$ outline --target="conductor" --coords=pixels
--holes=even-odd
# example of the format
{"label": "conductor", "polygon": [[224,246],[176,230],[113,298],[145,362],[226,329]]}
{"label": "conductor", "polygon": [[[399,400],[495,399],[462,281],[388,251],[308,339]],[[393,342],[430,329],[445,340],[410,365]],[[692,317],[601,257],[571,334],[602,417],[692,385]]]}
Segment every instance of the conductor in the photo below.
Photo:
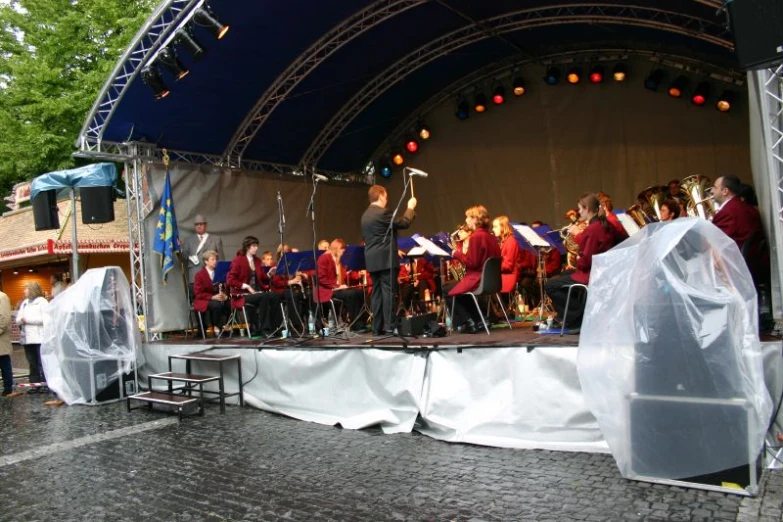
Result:
{"label": "conductor", "polygon": [[396,304],[394,297],[397,293],[397,274],[399,270],[399,259],[397,255],[397,229],[407,229],[415,217],[416,198],[412,197],[408,200],[406,209],[403,215],[397,216],[393,223],[391,234],[386,233],[392,220],[393,212],[387,209],[388,198],[386,189],[379,185],[373,185],[368,189],[369,206],[361,218],[361,228],[365,246],[365,256],[366,268],[370,272],[373,283],[373,290],[371,298],[371,305],[373,317],[373,335],[382,335],[384,331],[391,333],[396,327],[396,318],[395,314]]}

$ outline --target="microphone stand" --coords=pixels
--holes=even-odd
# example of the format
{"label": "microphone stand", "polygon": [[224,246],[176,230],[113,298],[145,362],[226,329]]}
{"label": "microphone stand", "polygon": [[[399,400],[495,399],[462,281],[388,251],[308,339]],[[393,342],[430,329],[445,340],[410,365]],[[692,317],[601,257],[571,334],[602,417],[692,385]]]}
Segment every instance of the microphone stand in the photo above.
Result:
{"label": "microphone stand", "polygon": [[[312,226],[312,249],[315,273],[311,286],[311,291],[308,297],[308,314],[315,312],[314,323],[316,323],[320,312],[322,315],[322,308],[321,303],[315,302],[314,293],[318,291],[320,287],[320,281],[317,275],[318,270],[317,263],[317,236],[315,206],[314,205],[319,179],[315,176],[315,172],[313,167],[312,179],[313,189],[306,214],[310,214]],[[317,337],[314,333],[309,332],[309,321],[307,327],[309,337],[302,336],[296,346],[299,346]],[[323,321],[322,321],[320,334],[323,334]],[[303,168],[306,175],[306,167]]]}
{"label": "microphone stand", "polygon": [[[393,261],[397,250],[397,243],[394,236],[394,224],[401,205],[407,193],[408,187],[411,181],[410,174],[406,179],[404,175],[405,168],[403,169],[404,187],[401,196],[395,208],[386,231],[384,237],[389,237],[389,272],[392,295],[392,299],[395,303],[390,307],[395,311],[391,312],[392,318],[396,312],[396,302],[399,298],[398,294],[399,290],[397,283],[397,278],[394,272],[394,265]],[[401,339],[403,343],[403,348],[408,348],[408,338],[399,333],[399,322],[397,327],[393,329],[392,333],[381,337],[368,339],[365,343],[371,343],[394,337]],[[384,310],[384,314],[388,311]],[[386,318],[384,317],[384,323]]]}

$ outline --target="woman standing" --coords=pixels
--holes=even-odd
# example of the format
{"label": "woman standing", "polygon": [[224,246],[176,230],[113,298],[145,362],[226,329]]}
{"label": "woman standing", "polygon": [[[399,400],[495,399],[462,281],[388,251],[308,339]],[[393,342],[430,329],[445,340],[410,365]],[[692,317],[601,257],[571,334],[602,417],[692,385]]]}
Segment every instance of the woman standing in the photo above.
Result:
{"label": "woman standing", "polygon": [[29,366],[29,383],[41,383],[46,381],[41,361],[40,347],[43,337],[43,329],[44,318],[48,309],[48,301],[43,297],[43,293],[39,284],[35,282],[28,282],[23,289],[25,298],[20,307],[16,319],[22,334],[22,341]]}

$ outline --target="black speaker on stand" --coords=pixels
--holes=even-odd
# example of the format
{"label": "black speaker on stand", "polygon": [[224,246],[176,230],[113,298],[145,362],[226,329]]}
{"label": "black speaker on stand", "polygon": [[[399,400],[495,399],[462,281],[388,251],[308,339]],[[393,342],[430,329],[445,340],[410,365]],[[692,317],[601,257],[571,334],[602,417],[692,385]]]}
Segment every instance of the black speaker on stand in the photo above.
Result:
{"label": "black speaker on stand", "polygon": [[99,186],[95,187],[80,187],[81,203],[82,223],[87,224],[97,224],[110,222],[115,220],[113,197],[113,186]]}
{"label": "black speaker on stand", "polygon": [[59,219],[56,195],[56,190],[52,189],[39,192],[32,200],[33,213],[35,230],[37,231],[59,229]]}
{"label": "black speaker on stand", "polygon": [[779,0],[733,0],[727,4],[732,30],[734,34],[736,53],[740,67],[744,69],[757,69],[783,63],[783,3]]}

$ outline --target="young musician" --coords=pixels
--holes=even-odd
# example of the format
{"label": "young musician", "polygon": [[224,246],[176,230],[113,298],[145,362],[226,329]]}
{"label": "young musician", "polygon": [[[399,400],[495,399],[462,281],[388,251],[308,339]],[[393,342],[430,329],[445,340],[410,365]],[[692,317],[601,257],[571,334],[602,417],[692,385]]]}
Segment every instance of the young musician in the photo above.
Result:
{"label": "young musician", "polygon": [[477,289],[480,283],[483,267],[486,260],[492,257],[501,257],[501,250],[496,239],[489,233],[490,221],[488,212],[485,207],[478,205],[467,209],[465,213],[466,218],[465,222],[468,229],[472,233],[466,242],[458,242],[451,256],[466,268],[464,278],[448,289],[448,302],[452,311],[453,323],[461,333],[474,333],[478,331],[476,325],[481,319],[471,298],[463,294]]}
{"label": "young musician", "polygon": [[[327,303],[330,299],[334,298],[342,302],[351,320],[356,320],[363,304],[363,294],[361,288],[348,288],[347,283],[347,273],[340,260],[345,251],[346,245],[342,239],[336,238],[330,244],[329,250],[325,252],[318,258],[317,263],[318,284],[314,294],[316,303]],[[359,329],[364,326],[358,321],[354,321],[353,329]],[[329,308],[322,310],[325,316],[328,312]]]}
{"label": "young musician", "polygon": [[[366,266],[373,280],[372,304],[373,324],[373,335],[379,335],[385,330],[391,333],[396,327],[396,302],[394,298],[397,288],[396,280],[400,259],[395,255],[398,249],[396,242],[396,230],[408,228],[415,217],[416,198],[412,197],[408,200],[406,211],[392,222],[393,211],[387,209],[388,198],[386,189],[379,185],[372,185],[368,191],[369,206],[361,218],[362,235],[365,242],[365,256]],[[391,222],[391,233],[387,233]]]}
{"label": "young musician", "polygon": [[204,253],[202,257],[204,264],[204,268],[196,274],[194,282],[194,297],[193,306],[195,311],[202,314],[206,312],[205,334],[209,326],[213,326],[218,337],[228,318],[230,312],[229,297],[223,288],[223,283],[214,283],[215,271],[218,260],[218,253],[212,249]]}
{"label": "young musician", "polygon": [[[545,291],[552,301],[553,306],[560,318],[564,316],[568,287],[575,283],[588,284],[593,256],[607,251],[615,245],[616,237],[614,229],[607,220],[605,215],[599,214],[600,202],[595,194],[584,194],[578,201],[579,216],[589,224],[576,238],[580,253],[576,263],[576,269],[566,271],[554,278],[548,280],[545,286]],[[567,316],[568,322],[564,327],[574,330],[579,330],[584,312],[584,304],[572,296]]]}
{"label": "young musician", "polygon": [[493,234],[499,241],[501,248],[501,270],[502,286],[501,293],[507,294],[514,291],[519,275],[520,266],[519,261],[521,256],[519,247],[512,230],[508,216],[502,215],[493,220],[492,229]]}
{"label": "young musician", "polygon": [[247,304],[254,306],[257,310],[256,319],[254,324],[258,331],[265,335],[273,332],[282,320],[280,305],[281,299],[279,294],[268,291],[270,287],[270,280],[263,268],[261,260],[256,255],[259,243],[258,238],[251,236],[246,236],[243,240],[241,249],[232,261],[227,278],[227,282],[232,294],[232,308],[240,308]]}

